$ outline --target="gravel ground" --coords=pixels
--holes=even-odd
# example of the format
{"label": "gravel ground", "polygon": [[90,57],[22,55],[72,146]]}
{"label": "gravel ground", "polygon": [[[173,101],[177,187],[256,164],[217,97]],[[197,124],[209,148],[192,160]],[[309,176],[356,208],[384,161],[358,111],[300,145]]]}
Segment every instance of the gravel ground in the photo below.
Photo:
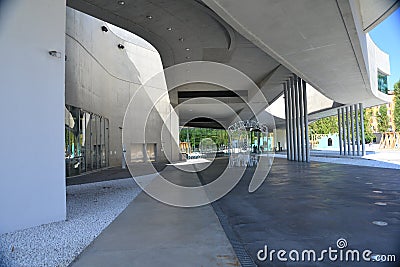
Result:
{"label": "gravel ground", "polygon": [[0,235],[0,266],[25,266],[29,267],[42,266],[67,266],[103,231],[127,206],[141,191],[132,178],[124,179],[80,185],[67,186],[67,220],[43,225],[15,232]]}

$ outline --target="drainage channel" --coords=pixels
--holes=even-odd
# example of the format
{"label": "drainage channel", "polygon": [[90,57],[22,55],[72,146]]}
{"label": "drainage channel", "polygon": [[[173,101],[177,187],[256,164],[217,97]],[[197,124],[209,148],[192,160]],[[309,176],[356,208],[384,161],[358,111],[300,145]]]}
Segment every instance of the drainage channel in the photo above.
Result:
{"label": "drainage channel", "polygon": [[[222,210],[218,204],[216,200],[211,204],[218,218],[223,229],[231,244],[240,263],[242,267],[257,267],[257,265],[252,258],[240,240],[238,236],[234,231],[228,221],[228,218]],[[199,179],[202,184],[206,184],[205,180],[200,173],[200,172],[196,172]],[[195,169],[197,170],[194,164]]]}

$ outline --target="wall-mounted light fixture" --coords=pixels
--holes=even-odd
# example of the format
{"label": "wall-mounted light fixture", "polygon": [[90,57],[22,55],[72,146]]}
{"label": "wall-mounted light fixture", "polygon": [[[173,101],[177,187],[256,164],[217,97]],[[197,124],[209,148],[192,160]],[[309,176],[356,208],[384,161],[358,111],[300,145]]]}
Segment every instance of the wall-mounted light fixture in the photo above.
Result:
{"label": "wall-mounted light fixture", "polygon": [[117,3],[120,5],[125,5],[125,1],[118,1]]}
{"label": "wall-mounted light fixture", "polygon": [[119,43],[117,47],[120,49],[124,49],[125,48],[124,45],[120,44]]}
{"label": "wall-mounted light fixture", "polygon": [[50,55],[54,57],[61,58],[61,52],[58,52],[54,50],[48,52],[49,54]]}
{"label": "wall-mounted light fixture", "polygon": [[103,32],[108,32],[108,28],[106,26],[102,26],[101,29]]}

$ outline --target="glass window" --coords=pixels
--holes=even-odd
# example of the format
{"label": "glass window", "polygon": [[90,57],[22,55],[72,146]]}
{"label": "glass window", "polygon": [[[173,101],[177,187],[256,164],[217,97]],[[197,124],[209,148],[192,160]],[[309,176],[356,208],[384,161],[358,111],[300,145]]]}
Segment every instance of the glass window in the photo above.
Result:
{"label": "glass window", "polygon": [[378,90],[382,92],[387,94],[388,92],[388,88],[387,75],[381,74],[383,73],[378,72]]}
{"label": "glass window", "polygon": [[78,108],[67,105],[65,109],[65,150],[66,172],[66,177],[77,175],[84,172],[109,166],[109,123],[108,119],[102,117],[82,110]]}

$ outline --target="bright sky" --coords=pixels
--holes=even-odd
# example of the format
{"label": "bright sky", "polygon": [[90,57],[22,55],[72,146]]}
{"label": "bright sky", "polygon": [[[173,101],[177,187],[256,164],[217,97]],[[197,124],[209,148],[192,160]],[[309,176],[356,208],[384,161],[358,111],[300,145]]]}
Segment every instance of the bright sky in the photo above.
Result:
{"label": "bright sky", "polygon": [[394,83],[400,80],[400,7],[388,17],[371,31],[369,33],[371,37],[380,49],[389,54],[390,60],[391,74],[388,78],[388,89],[393,90]]}

